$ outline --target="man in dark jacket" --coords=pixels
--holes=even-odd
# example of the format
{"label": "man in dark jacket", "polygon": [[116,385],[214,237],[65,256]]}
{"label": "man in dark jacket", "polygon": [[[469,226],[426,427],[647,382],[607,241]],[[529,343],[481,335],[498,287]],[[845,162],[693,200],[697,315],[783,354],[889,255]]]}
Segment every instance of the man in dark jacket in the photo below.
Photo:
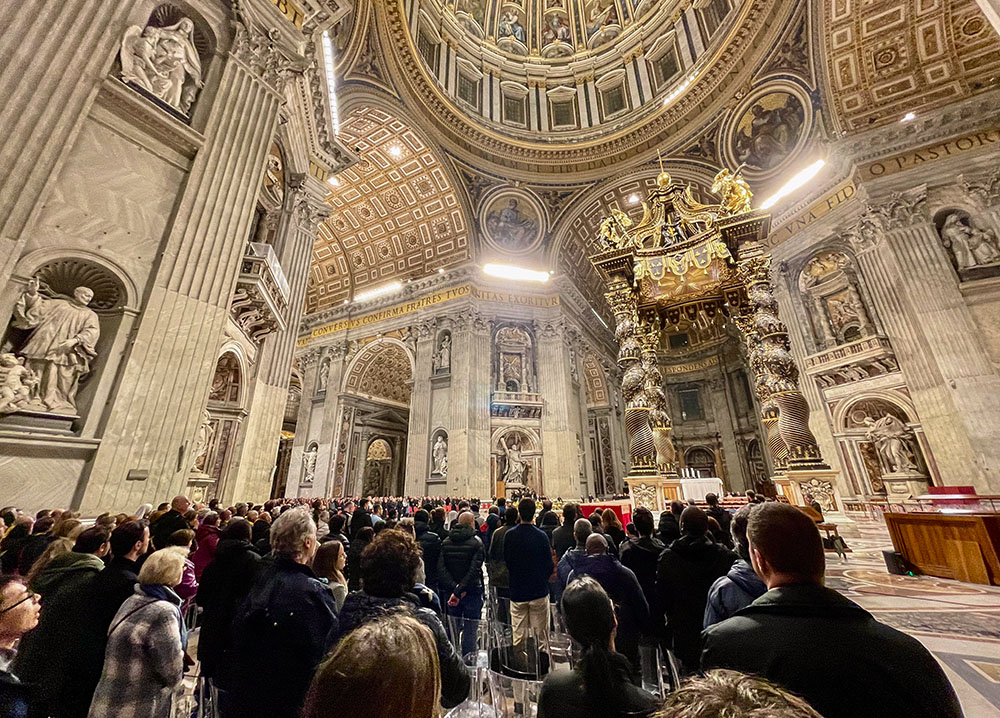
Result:
{"label": "man in dark jacket", "polygon": [[495,591],[498,601],[497,610],[501,621],[509,623],[510,619],[509,612],[509,577],[504,557],[504,540],[506,533],[518,523],[518,514],[516,509],[512,507],[505,507],[504,512],[504,524],[495,531],[491,541],[488,556],[487,571],[491,589]]}
{"label": "man in dark jacket", "polygon": [[574,532],[575,546],[563,554],[557,565],[557,584],[554,598],[557,603],[561,600],[562,594],[568,584],[570,575],[576,570],[587,555],[586,548],[586,542],[593,533],[592,523],[587,518],[578,518],[572,526]]}
{"label": "man in dark jacket", "polygon": [[508,571],[510,586],[512,629],[515,644],[522,645],[527,637],[527,629],[531,629],[544,646],[548,646],[549,616],[549,579],[553,572],[552,549],[546,534],[532,524],[535,508],[534,500],[523,498],[518,503],[519,524],[507,532],[504,538],[504,558]]}
{"label": "man in dark jacket", "polygon": [[542,502],[542,509],[535,518],[535,526],[542,527],[545,516],[553,511],[553,504],[551,500],[545,499]]}
{"label": "man in dark jacket", "polygon": [[157,519],[150,527],[150,534],[154,548],[158,550],[170,545],[169,537],[176,531],[191,528],[183,515],[192,506],[187,496],[176,496],[172,501],[170,510]]}
{"label": "man in dark jacket", "polygon": [[40,607],[36,596],[26,586],[22,578],[11,575],[2,575],[0,579],[0,640],[0,716],[7,718],[18,718],[35,715],[32,710],[33,704],[33,687],[21,682],[11,668],[11,662],[16,653],[17,642],[38,624]]}
{"label": "man in dark jacket", "polygon": [[270,538],[274,560],[262,572],[239,610],[233,623],[233,657],[226,683],[230,688],[225,714],[245,718],[299,718],[305,696],[316,668],[333,645],[338,629],[336,606],[333,595],[324,583],[320,582],[309,567],[317,548],[316,527],[306,506],[284,511],[271,525]]}
{"label": "man in dark jacket", "polygon": [[562,511],[563,521],[562,525],[555,529],[552,534],[553,547],[555,551],[557,561],[561,560],[562,556],[569,550],[573,548],[577,545],[577,541],[574,535],[574,523],[580,516],[580,509],[578,504],[574,502],[567,502],[563,507]]}
{"label": "man in dark jacket", "polygon": [[824,585],[825,557],[821,538],[812,520],[792,505],[772,502],[753,507],[747,527],[752,565],[770,590],[731,618],[705,630],[701,669],[726,668],[759,675],[806,699],[824,718],[855,718],[862,715],[884,718],[960,718],[963,714],[954,691],[938,662],[917,640],[875,620],[868,612]]}
{"label": "man in dark jacket", "polygon": [[96,574],[105,568],[103,558],[109,551],[110,532],[102,527],[94,526],[83,531],[78,537],[72,551],[55,557],[34,580],[29,588],[41,595],[42,610],[38,627],[22,639],[14,666],[14,673],[25,682],[38,685],[36,707],[39,715],[55,715],[65,687],[66,666],[76,659],[75,642],[67,639],[78,628],[81,618],[79,595]]}
{"label": "man in dark jacket", "polygon": [[767,591],[767,587],[753,569],[749,562],[750,558],[747,535],[747,524],[753,505],[748,504],[740,509],[733,517],[731,531],[739,558],[732,566],[727,574],[714,582],[709,591],[703,622],[705,628],[728,618],[747,606]]}
{"label": "man in dark jacket", "polygon": [[373,523],[370,512],[371,502],[369,499],[362,499],[357,507],[351,516],[350,523],[350,538],[353,543],[364,527],[372,527]]}
{"label": "man in dark jacket", "polygon": [[[438,560],[441,548],[441,542],[437,534],[429,529],[429,514],[426,510],[420,509],[414,513],[414,527],[416,539],[422,550],[425,576],[424,585],[436,593],[439,593],[438,569]],[[447,601],[448,596],[439,596],[443,601]]]}
{"label": "man in dark jacket", "polygon": [[734,549],[733,541],[731,531],[732,514],[728,511],[719,505],[718,495],[709,492],[705,497],[705,501],[708,505],[706,512],[708,516],[715,519],[720,526],[721,532],[719,536],[714,536],[715,540],[730,549]]}
{"label": "man in dark jacket", "polygon": [[[647,508],[638,508],[633,515],[633,522],[639,534],[638,538],[629,538],[623,545],[620,552],[622,565],[630,569],[638,580],[651,611],[657,608],[656,589],[656,571],[659,558],[665,548],[664,544],[653,536],[654,532],[653,514]],[[662,621],[658,616],[655,621],[651,612],[651,620],[643,629],[643,634],[650,637],[660,635],[662,631]]]}
{"label": "man in dark jacket", "polygon": [[621,564],[618,559],[607,554],[607,542],[604,536],[592,533],[586,540],[586,557],[569,576],[569,584],[578,575],[590,575],[606,590],[614,605],[618,622],[615,644],[616,651],[627,657],[635,668],[639,669],[639,640],[649,620],[649,607],[635,574]]}
{"label": "man in dark jacket", "polygon": [[668,546],[681,535],[679,521],[681,514],[684,509],[684,503],[675,500],[670,502],[670,510],[661,512],[657,531],[659,540]]}
{"label": "man in dark jacket", "polygon": [[459,516],[455,525],[450,529],[449,536],[441,546],[438,562],[438,581],[442,600],[446,603],[446,615],[460,619],[458,623],[469,621],[469,625],[460,625],[462,636],[462,655],[475,651],[478,622],[482,617],[482,610],[484,601],[482,568],[485,556],[484,548],[476,532],[474,514],[466,510]]}
{"label": "man in dark jacket", "polygon": [[133,594],[138,578],[138,558],[146,554],[149,543],[149,530],[143,522],[133,521],[122,524],[111,533],[109,544],[113,557],[104,570],[97,572],[77,594],[74,611],[78,617],[74,633],[66,638],[74,647],[74,656],[64,667],[63,688],[52,715],[70,718],[86,718],[104,663],[108,630],[119,608]]}
{"label": "man in dark jacket", "polygon": [[231,659],[233,641],[232,624],[239,608],[248,595],[258,576],[262,560],[250,543],[252,527],[247,520],[237,519],[230,522],[222,532],[214,558],[205,569],[200,580],[196,597],[197,604],[202,607],[198,654],[202,675],[210,678],[220,691],[227,690],[225,667]]}
{"label": "man in dark jacket", "polygon": [[737,556],[723,546],[715,543],[707,536],[708,526],[707,515],[698,507],[687,507],[682,513],[680,523],[682,535],[663,552],[658,562],[656,585],[658,608],[665,615],[667,641],[686,672],[695,672],[699,666],[700,638],[708,590],[715,580],[729,571]]}

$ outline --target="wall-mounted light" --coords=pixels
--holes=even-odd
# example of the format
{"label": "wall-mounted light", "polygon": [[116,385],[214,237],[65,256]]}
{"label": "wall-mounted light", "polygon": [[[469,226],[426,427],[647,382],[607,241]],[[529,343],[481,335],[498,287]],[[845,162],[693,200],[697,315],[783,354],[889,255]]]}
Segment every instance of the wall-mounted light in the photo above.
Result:
{"label": "wall-mounted light", "polygon": [[550,276],[548,272],[528,269],[509,265],[491,264],[486,264],[483,268],[484,273],[491,276],[518,281],[524,281],[547,282]]}
{"label": "wall-mounted light", "polygon": [[761,209],[767,209],[771,207],[784,197],[799,189],[816,176],[825,164],[825,160],[818,160],[799,172],[786,182],[780,189],[761,204]]}

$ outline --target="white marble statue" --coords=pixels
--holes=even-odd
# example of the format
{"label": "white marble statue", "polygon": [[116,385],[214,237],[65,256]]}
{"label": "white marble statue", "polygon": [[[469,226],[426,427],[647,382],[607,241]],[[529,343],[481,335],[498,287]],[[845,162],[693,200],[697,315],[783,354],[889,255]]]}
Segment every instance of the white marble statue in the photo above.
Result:
{"label": "white marble statue", "polygon": [[317,377],[317,393],[324,392],[327,390],[329,378],[329,374],[331,369],[331,358],[329,354],[323,358],[320,364]]}
{"label": "white marble statue", "polygon": [[509,447],[504,439],[500,438],[500,444],[506,457],[506,463],[503,478],[508,487],[513,486],[523,486],[528,467],[526,462],[522,460],[519,444],[515,442]]}
{"label": "white marble statue", "polygon": [[983,230],[970,225],[957,213],[951,213],[945,220],[940,232],[944,245],[951,250],[960,269],[967,269],[972,267],[995,263],[1000,261],[1000,250],[995,233],[990,230]]}
{"label": "white marble statue", "polygon": [[442,338],[436,357],[436,369],[444,371],[450,371],[451,353],[451,338],[449,334],[445,334]]}
{"label": "white marble statue", "polygon": [[18,353],[24,357],[26,367],[39,377],[33,392],[33,405],[42,410],[72,414],[76,412],[75,402],[80,379],[90,371],[90,362],[97,356],[96,345],[100,335],[100,328],[97,314],[87,307],[95,295],[90,288],[81,286],[74,290],[73,298],[49,298],[39,293],[39,281],[33,278],[13,308],[13,326],[20,329],[31,330],[30,337]]}
{"label": "white marble statue", "polygon": [[865,424],[869,427],[866,435],[877,447],[880,459],[888,473],[915,473],[917,468],[911,457],[909,443],[912,433],[904,423],[891,414],[887,414],[876,421],[870,417],[866,417]]}
{"label": "white marble statue", "polygon": [[207,456],[210,443],[215,432],[211,424],[211,418],[207,410],[203,410],[202,421],[199,426],[195,444],[192,466],[192,470],[198,472],[206,473],[205,463]]}
{"label": "white marble statue", "polygon": [[312,483],[314,480],[317,461],[318,449],[316,448],[304,450],[302,458],[303,470],[302,483]]}
{"label": "white marble statue", "polygon": [[201,63],[193,38],[194,22],[185,16],[173,25],[165,27],[148,27],[130,26],[126,30],[121,43],[120,56],[123,80],[137,85],[171,106],[186,114],[190,111],[195,95],[193,88],[201,88],[203,84]]}
{"label": "white marble statue", "polygon": [[447,475],[447,463],[448,447],[447,443],[442,435],[438,435],[432,450],[433,462],[433,473],[442,476]]}
{"label": "white marble statue", "polygon": [[24,360],[10,353],[0,354],[0,415],[12,413],[24,408],[30,403],[34,387],[38,384],[38,378],[33,371],[24,365]]}

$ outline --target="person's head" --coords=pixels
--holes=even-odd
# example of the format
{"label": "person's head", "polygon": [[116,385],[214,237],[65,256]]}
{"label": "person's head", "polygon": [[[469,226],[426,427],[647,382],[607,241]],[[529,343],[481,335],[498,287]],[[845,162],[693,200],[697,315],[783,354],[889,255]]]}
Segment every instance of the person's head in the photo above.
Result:
{"label": "person's head", "polygon": [[574,537],[578,546],[585,546],[589,537],[594,533],[591,521],[585,518],[579,518],[574,522],[573,527]]}
{"label": "person's head", "polygon": [[705,496],[705,502],[711,507],[718,506],[718,496],[713,493],[707,493]]}
{"label": "person's head", "polygon": [[317,547],[317,530],[308,508],[304,506],[300,506],[285,511],[270,525],[269,540],[273,552],[302,564],[308,564],[312,559]]}
{"label": "person's head", "polygon": [[247,514],[248,508],[247,504],[244,502],[238,502],[235,506],[235,515],[243,517]]}
{"label": "person's head", "polygon": [[413,518],[415,522],[429,523],[430,518],[430,514],[425,509],[420,509],[413,514]]}
{"label": "person's head", "polygon": [[319,577],[342,582],[343,578],[343,570],[346,563],[346,553],[341,542],[337,540],[330,540],[320,545],[313,562],[313,571]]}
{"label": "person's head", "polygon": [[753,490],[746,490],[745,495],[749,501],[753,502],[756,498],[756,492]]}
{"label": "person's head", "polygon": [[171,587],[178,585],[181,581],[187,555],[186,549],[178,546],[169,546],[153,553],[146,559],[139,571],[138,580],[140,584],[149,585],[161,585]]}
{"label": "person's head", "polygon": [[553,506],[553,502],[545,498],[542,502],[542,507],[543,511],[551,511]]}
{"label": "person's head", "polygon": [[74,297],[79,304],[86,306],[93,300],[94,294],[93,290],[85,286],[75,287],[73,294]]}
{"label": "person's head", "polygon": [[730,718],[822,718],[819,714],[802,699],[786,692],[762,678],[729,670],[711,670],[701,677],[695,677],[683,683],[679,689],[668,696],[663,707],[653,718],[713,718],[724,715]]}
{"label": "person's head", "polygon": [[58,538],[67,538],[75,540],[84,529],[84,524],[79,519],[71,518],[61,520],[52,528],[52,535]]}
{"label": "person's head", "polygon": [[189,529],[182,529],[172,532],[168,538],[168,545],[184,548],[189,550],[195,537],[195,532]]}
{"label": "person's head", "polygon": [[586,538],[585,548],[587,556],[607,554],[608,546],[606,538],[600,534],[592,533]]}
{"label": "person's head", "polygon": [[568,502],[564,504],[562,511],[563,521],[565,526],[573,525],[576,520],[580,515],[580,508],[578,503],[574,502]]}
{"label": "person's head", "polygon": [[210,511],[205,514],[201,521],[201,524],[207,526],[218,526],[219,520],[219,514],[214,511]]}
{"label": "person's head", "polygon": [[110,549],[109,540],[112,532],[103,526],[93,526],[81,532],[76,539],[72,551],[79,553],[87,553],[102,557],[106,555]]}
{"label": "person's head", "polygon": [[443,506],[439,506],[432,509],[431,516],[432,520],[436,523],[444,523],[447,513]]}
{"label": "person's head", "polygon": [[622,529],[623,528],[620,520],[615,512],[612,509],[608,508],[603,510],[601,517],[603,527],[607,530],[614,528]]}
{"label": "person's head", "polygon": [[359,507],[363,510],[369,510],[371,502],[368,498],[363,498],[359,503]]}
{"label": "person's head", "polygon": [[722,531],[721,526],[717,520],[713,517],[709,516],[707,517],[708,527],[708,532],[710,536],[716,543],[720,543],[722,539]]}
{"label": "person's head", "polygon": [[530,523],[534,516],[536,508],[535,502],[529,498],[524,498],[519,501],[518,506],[518,512],[521,523]]}
{"label": "person's head", "polygon": [[363,624],[342,638],[327,659],[317,670],[306,698],[302,718],[330,718],[341,715],[344,695],[377,697],[377,699],[353,701],[350,713],[355,718],[437,718],[441,689],[440,667],[435,639],[428,628],[413,618],[398,611]]}
{"label": "person's head", "polygon": [[499,508],[495,505],[492,505],[488,510],[488,514],[494,515],[499,517],[500,512]]}
{"label": "person's head", "polygon": [[336,535],[342,533],[346,523],[346,517],[342,514],[336,514],[331,516],[329,521],[330,533]]}
{"label": "person's head", "polygon": [[128,521],[117,527],[110,536],[110,546],[112,554],[117,558],[123,558],[134,561],[148,550],[149,536],[149,528],[140,521]]}
{"label": "person's head", "polygon": [[542,522],[542,526],[556,527],[559,526],[559,519],[555,512],[551,511],[543,515]]}
{"label": "person's head", "polygon": [[9,648],[26,633],[34,628],[38,623],[40,608],[39,596],[28,589],[23,578],[11,575],[0,576],[0,647]]}
{"label": "person's head", "polygon": [[735,549],[742,559],[749,562],[750,558],[748,546],[747,531],[747,526],[750,515],[752,511],[752,506],[748,504],[740,508],[733,516],[731,523],[731,533],[734,540]]}
{"label": "person's head", "polygon": [[792,505],[778,502],[768,502],[755,506],[748,520],[747,533],[751,562],[755,571],[769,588],[798,583],[822,584],[825,571],[825,556],[822,540],[814,522],[810,517]]}
{"label": "person's head", "polygon": [[375,535],[374,527],[369,526],[365,526],[360,529],[358,533],[357,540],[362,543],[368,543],[372,541]]}
{"label": "person's head", "polygon": [[32,529],[32,533],[36,535],[48,533],[54,526],[57,520],[49,516],[45,516],[36,520]]}
{"label": "person's head", "polygon": [[249,542],[252,534],[252,526],[248,521],[242,520],[234,520],[229,522],[221,532],[221,539],[224,539]]}
{"label": "person's head", "polygon": [[703,536],[708,532],[708,516],[700,508],[689,506],[682,511],[679,524],[682,534],[687,535]]}
{"label": "person's head", "polygon": [[632,514],[632,520],[635,526],[636,530],[640,537],[651,537],[654,530],[654,520],[652,512],[648,509],[644,507],[640,507]]}
{"label": "person's head", "polygon": [[678,500],[672,500],[670,504],[670,511],[674,516],[679,518],[685,508],[685,504]]}
{"label": "person's head", "polygon": [[387,598],[399,598],[413,587],[416,572],[422,564],[422,555],[419,547],[412,535],[396,530],[386,530],[379,533],[363,551],[360,564],[360,574],[363,590],[371,596]]}
{"label": "person's head", "polygon": [[187,496],[182,495],[178,495],[171,500],[170,508],[173,510],[183,514],[191,507],[191,503]]}
{"label": "person's head", "polygon": [[459,515],[458,520],[459,525],[468,527],[473,528],[475,527],[475,517],[473,513],[469,511],[465,511]]}

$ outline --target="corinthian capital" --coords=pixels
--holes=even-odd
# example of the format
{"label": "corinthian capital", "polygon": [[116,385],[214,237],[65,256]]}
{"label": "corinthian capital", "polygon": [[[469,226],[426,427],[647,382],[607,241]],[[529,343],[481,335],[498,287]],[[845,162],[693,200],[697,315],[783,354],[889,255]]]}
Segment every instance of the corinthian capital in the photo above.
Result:
{"label": "corinthian capital", "polygon": [[890,196],[889,200],[884,206],[885,213],[887,220],[887,228],[891,230],[914,225],[928,220],[926,187],[918,187],[903,193],[895,193]]}
{"label": "corinthian capital", "polygon": [[978,207],[985,208],[1000,205],[1000,166],[994,170],[992,174],[982,178],[971,181],[967,181],[964,176],[960,176],[960,185]]}
{"label": "corinthian capital", "polygon": [[302,228],[311,233],[316,231],[318,224],[330,215],[330,208],[316,200],[306,196],[297,199],[295,205],[296,220]]}

